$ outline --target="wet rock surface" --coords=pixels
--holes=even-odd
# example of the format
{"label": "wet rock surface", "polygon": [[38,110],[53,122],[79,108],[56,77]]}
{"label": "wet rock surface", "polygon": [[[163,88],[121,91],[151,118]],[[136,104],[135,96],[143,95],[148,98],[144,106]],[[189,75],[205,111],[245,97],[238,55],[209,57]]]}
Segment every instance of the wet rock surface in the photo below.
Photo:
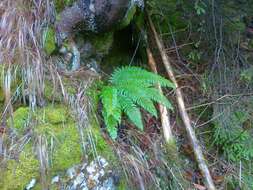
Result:
{"label": "wet rock surface", "polygon": [[[100,156],[97,157],[97,158],[90,162],[84,162],[81,164],[72,166],[71,168],[67,169],[65,173],[54,176],[51,180],[51,185],[54,189],[65,190],[116,190],[116,181],[112,170],[110,170],[109,165],[109,164],[106,159]],[[34,188],[36,185],[36,179],[31,179],[31,180],[28,185],[27,183],[26,190],[30,190]]]}
{"label": "wet rock surface", "polygon": [[91,1],[83,0],[72,0],[70,4],[65,6],[58,14],[59,19],[54,19],[57,21],[54,23],[53,30],[46,31],[45,50],[49,56],[50,55],[58,50],[55,44],[56,43],[61,50],[63,46],[67,45],[64,52],[60,50],[59,52],[62,60],[56,67],[63,71],[76,71],[84,66],[96,68],[101,64],[102,60],[108,53],[112,45],[114,32],[123,28],[129,25],[135,14],[137,8],[143,9],[144,5],[144,0],[95,0]]}

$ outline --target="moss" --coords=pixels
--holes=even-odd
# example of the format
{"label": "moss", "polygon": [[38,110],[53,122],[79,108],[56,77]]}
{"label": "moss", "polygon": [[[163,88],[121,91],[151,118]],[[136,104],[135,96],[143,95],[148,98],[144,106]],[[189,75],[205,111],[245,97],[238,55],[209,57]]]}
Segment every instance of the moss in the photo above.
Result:
{"label": "moss", "polygon": [[[106,141],[103,135],[102,135],[103,133],[100,128],[98,123],[96,119],[93,119],[93,120],[89,129],[92,135],[97,154],[100,155],[110,162],[110,164],[111,164],[116,167],[118,164],[118,160],[113,149],[113,145],[108,143],[110,141]],[[93,151],[91,149],[91,152],[89,152],[89,157],[92,159],[94,159]]]}
{"label": "moss", "polygon": [[[45,99],[46,99],[51,102],[60,102],[64,99],[63,98],[62,92],[59,86],[55,86],[55,88],[53,83],[52,85],[52,82],[48,80],[46,80],[45,83],[44,95]],[[66,92],[70,95],[75,95],[77,91],[74,85],[69,80],[69,78],[62,76],[62,80],[65,92]]]}
{"label": "moss", "polygon": [[41,125],[36,127],[36,131],[40,134],[44,134],[47,136],[49,144],[48,146],[53,147],[52,156],[51,154],[52,159],[51,168],[53,174],[56,174],[56,172],[63,171],[72,166],[76,164],[81,162],[82,156],[81,145],[78,131],[76,127],[76,123],[68,111],[68,107],[64,105],[59,105],[55,106],[48,106],[38,111],[38,116],[37,116],[40,120]]}
{"label": "moss", "polygon": [[63,78],[63,84],[66,92],[70,95],[75,95],[77,92],[77,90],[73,84],[69,79],[70,78],[65,78],[67,77]]}
{"label": "moss", "polygon": [[55,101],[60,100],[60,94],[57,94],[59,93],[55,90],[57,89],[54,89],[52,82],[51,82],[47,80],[45,81],[44,96],[45,98],[50,101]]}
{"label": "moss", "polygon": [[114,33],[113,32],[109,32],[107,33],[99,34],[99,35],[97,34],[93,35],[90,37],[89,38],[91,39],[91,43],[94,47],[94,48],[98,54],[104,55],[108,54],[109,51],[112,45],[113,41],[113,37]]}
{"label": "moss", "polygon": [[[58,126],[59,127],[58,129],[56,125],[54,129],[55,139],[55,143],[54,148],[55,150],[52,156],[52,173],[55,174],[56,172],[63,171],[69,168],[75,164],[77,164],[81,162],[82,156],[81,146],[79,134],[77,129],[75,125],[73,124],[69,124],[65,126]],[[57,132],[55,131],[60,130]]]}
{"label": "moss", "polygon": [[124,190],[129,189],[127,187],[127,183],[126,179],[121,179],[119,184],[116,189],[119,190]]}
{"label": "moss", "polygon": [[53,28],[49,27],[44,33],[44,49],[47,54],[47,55],[51,55],[52,53],[56,48],[55,32]]}
{"label": "moss", "polygon": [[[51,167],[52,174],[55,174],[60,171],[63,171],[72,166],[81,162],[82,156],[81,146],[78,132],[75,121],[71,116],[68,111],[68,107],[64,105],[59,105],[53,106],[51,105],[44,108],[39,109],[35,112],[31,114],[31,122],[34,122],[33,131],[34,136],[39,135],[45,135],[47,139],[48,143],[48,149],[53,148],[50,155],[52,162],[50,163]],[[20,107],[14,112],[13,119],[14,123],[14,127],[22,130],[17,130],[22,134],[25,130],[25,124],[28,119],[29,111],[29,107]],[[24,154],[27,155],[26,157],[32,157],[34,162],[35,157],[32,153],[28,156],[25,150],[20,155]],[[24,164],[22,159],[17,165],[20,167]],[[35,142],[31,141],[31,144],[35,144]],[[18,189],[23,189],[22,187]],[[25,182],[27,183],[27,179]]]}
{"label": "moss", "polygon": [[136,6],[132,6],[128,11],[125,17],[121,22],[118,28],[116,29],[121,29],[129,25],[133,19],[134,16],[136,12]]}
{"label": "moss", "polygon": [[[29,108],[27,107],[20,107],[14,112],[13,117],[13,119],[11,118],[8,119],[8,125],[11,126],[12,126],[12,123],[14,127],[14,128],[18,129],[19,132],[23,131],[25,125],[28,121],[29,117],[28,119],[29,113]],[[13,120],[13,123],[12,122]]]}
{"label": "moss", "polygon": [[[81,162],[82,160],[83,154],[81,146],[79,132],[76,126],[76,122],[68,110],[68,107],[64,105],[49,105],[34,112],[30,112],[28,107],[19,107],[14,113],[13,118],[14,126],[22,136],[25,131],[25,125],[28,120],[29,113],[30,115],[30,121],[34,124],[32,128],[34,137],[38,135],[45,135],[47,139],[50,161],[50,175],[53,176]],[[37,144],[34,140],[36,138],[32,138],[30,142],[20,155],[19,163],[13,160],[8,161],[6,172],[2,173],[4,176],[4,182],[0,180],[0,189],[6,190],[13,189],[24,189],[24,186],[28,184],[32,178],[39,178],[39,162],[32,150],[33,144]],[[98,155],[105,157],[110,163],[113,169],[114,168],[119,165],[112,147],[104,138],[96,119],[91,124],[92,127],[90,128],[96,149]],[[90,161],[94,158],[93,150],[88,153]],[[36,184],[36,188],[39,190],[40,184]],[[88,142],[88,134],[86,139]],[[13,171],[17,168],[15,173]]]}
{"label": "moss", "polygon": [[74,3],[73,2],[77,1],[75,0],[54,0],[54,2],[57,13],[61,12],[65,7],[70,6]]}
{"label": "moss", "polygon": [[25,148],[20,155],[18,161],[14,160],[8,160],[6,164],[6,169],[3,171],[1,171],[0,185],[0,189],[3,190],[17,190],[24,189],[27,184],[34,178],[38,179],[39,177],[39,161],[37,160],[32,152],[32,148],[31,148],[30,144],[27,144]]}
{"label": "moss", "polygon": [[61,105],[57,105],[55,106],[52,105],[48,106],[39,110],[38,113],[38,118],[42,119],[43,121],[52,125],[55,125],[63,123],[67,121],[68,110],[67,106]]}

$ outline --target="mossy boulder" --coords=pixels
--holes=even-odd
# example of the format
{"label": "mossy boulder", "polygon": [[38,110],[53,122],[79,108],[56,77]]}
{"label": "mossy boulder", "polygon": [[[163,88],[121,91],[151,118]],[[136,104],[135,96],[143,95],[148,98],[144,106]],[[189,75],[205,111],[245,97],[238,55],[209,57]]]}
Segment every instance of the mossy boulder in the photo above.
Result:
{"label": "mossy boulder", "polygon": [[22,152],[19,156],[18,160],[11,159],[6,162],[5,167],[4,169],[0,169],[0,189],[3,190],[18,190],[25,189],[25,187],[31,180],[32,179],[38,179],[39,177],[39,162],[35,156],[32,150],[31,144],[27,144]]}
{"label": "mossy boulder", "polygon": [[[5,170],[1,172],[2,176],[0,183],[0,189],[7,190],[23,189],[32,179],[40,180],[39,161],[35,150],[38,145],[36,140],[38,136],[46,136],[48,152],[50,159],[49,178],[65,171],[73,166],[82,162],[84,154],[82,150],[82,145],[80,136],[75,119],[71,114],[67,105],[50,105],[43,108],[41,108],[33,112],[27,107],[20,107],[14,112],[13,117],[8,119],[8,124],[13,127],[20,138],[28,132],[26,131],[32,131],[31,139],[28,144],[26,144],[24,148],[16,160],[11,159],[6,162]],[[91,126],[85,130],[84,141],[89,142],[89,134],[91,134],[95,146],[97,155],[94,155],[94,150],[91,146],[86,153],[91,161],[93,159],[99,154],[108,160],[112,166],[116,166],[118,162],[112,147],[104,138],[97,122],[91,122]],[[36,188],[40,186],[42,184],[37,183]]]}
{"label": "mossy boulder", "polygon": [[[59,103],[64,100],[63,99],[62,90],[60,86],[56,84],[54,87],[54,85],[50,80],[46,80],[45,83],[44,93],[44,97],[47,101],[51,102],[55,102]],[[69,95],[75,95],[77,93],[77,89],[75,87],[67,77],[63,76],[61,76],[62,81],[61,81],[64,87],[64,91]]]}
{"label": "mossy boulder", "polygon": [[4,172],[3,182],[0,183],[0,189],[24,189],[24,186],[33,178],[39,179],[39,162],[34,148],[37,146],[36,139],[39,135],[44,135],[47,140],[49,153],[52,161],[50,164],[51,173],[54,174],[67,169],[73,165],[81,162],[82,154],[79,134],[74,120],[68,110],[68,107],[64,105],[58,105],[54,106],[49,106],[40,109],[32,113],[28,107],[20,107],[14,112],[13,119],[9,118],[8,123],[12,123],[19,137],[22,137],[30,127],[32,131],[32,137],[29,143],[25,147],[20,154],[18,160],[11,160],[7,161],[7,166]]}

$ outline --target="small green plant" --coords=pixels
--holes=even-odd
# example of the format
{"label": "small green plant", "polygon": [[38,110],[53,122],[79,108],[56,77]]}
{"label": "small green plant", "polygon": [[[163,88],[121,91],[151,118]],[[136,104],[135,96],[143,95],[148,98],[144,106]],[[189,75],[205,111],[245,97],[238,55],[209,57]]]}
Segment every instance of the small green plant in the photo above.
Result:
{"label": "small green plant", "polygon": [[112,139],[116,139],[117,135],[117,127],[121,120],[123,114],[125,114],[129,119],[138,129],[143,130],[143,125],[142,121],[141,112],[139,106],[141,107],[152,115],[157,117],[157,111],[153,103],[154,101],[162,104],[168,108],[172,110],[172,105],[164,95],[160,93],[158,89],[154,87],[158,83],[164,87],[174,88],[174,85],[168,80],[160,76],[137,67],[124,67],[114,71],[110,78],[108,85],[103,87],[100,96],[103,106],[102,114],[108,131]]}
{"label": "small green plant", "polygon": [[215,128],[214,135],[215,138],[214,143],[219,146],[224,154],[228,160],[235,162],[242,160],[251,160],[253,157],[253,148],[252,143],[253,143],[251,134],[252,130],[252,123],[251,119],[249,115],[246,111],[237,111],[230,113],[231,117],[225,123],[229,125],[227,127],[223,127],[218,123],[215,124]]}
{"label": "small green plant", "polygon": [[194,6],[194,8],[198,16],[203,15],[206,13],[206,7],[207,7],[205,3],[201,0],[196,0]]}
{"label": "small green plant", "polygon": [[253,80],[253,66],[251,66],[251,67],[247,69],[242,71],[240,75],[240,80],[244,81],[242,82],[251,83]]}

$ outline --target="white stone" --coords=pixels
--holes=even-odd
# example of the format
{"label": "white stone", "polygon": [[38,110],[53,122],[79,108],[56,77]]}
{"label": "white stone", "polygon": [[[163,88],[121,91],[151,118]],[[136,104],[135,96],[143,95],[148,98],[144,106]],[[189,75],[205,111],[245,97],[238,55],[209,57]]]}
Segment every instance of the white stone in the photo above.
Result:
{"label": "white stone", "polygon": [[54,177],[53,177],[51,181],[51,184],[58,183],[60,181],[60,177],[58,175]]}
{"label": "white stone", "polygon": [[36,183],[36,179],[33,178],[26,187],[25,189],[28,190],[32,189],[35,185]]}

